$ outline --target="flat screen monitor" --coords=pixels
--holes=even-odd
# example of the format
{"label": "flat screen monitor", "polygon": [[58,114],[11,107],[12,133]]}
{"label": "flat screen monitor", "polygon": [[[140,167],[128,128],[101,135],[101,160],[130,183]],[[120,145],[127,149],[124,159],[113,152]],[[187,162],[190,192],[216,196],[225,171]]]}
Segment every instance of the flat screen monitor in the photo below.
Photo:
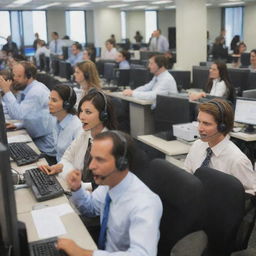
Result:
{"label": "flat screen monitor", "polygon": [[190,88],[191,72],[189,71],[173,70],[168,70],[168,71],[174,78],[176,82],[177,86],[179,90],[182,89],[188,89]]}
{"label": "flat screen monitor", "polygon": [[250,53],[242,53],[240,58],[241,66],[244,67],[248,67],[250,64]]}
{"label": "flat screen monitor", "polygon": [[5,145],[7,146],[8,143],[7,142],[6,128],[5,123],[5,118],[3,108],[3,106],[0,100],[0,142]]}
{"label": "flat screen monitor", "polygon": [[70,63],[68,62],[63,61],[59,61],[59,76],[63,78],[66,78],[67,80],[71,80],[71,76],[73,73],[73,69]]}
{"label": "flat screen monitor", "polygon": [[59,59],[57,58],[53,55],[51,55],[51,73],[56,76],[60,75],[59,74]]}
{"label": "flat screen monitor", "polygon": [[236,89],[238,96],[241,96],[241,92],[244,90],[246,90],[248,85],[248,81],[249,73],[250,73],[249,69],[241,69],[229,68],[228,71],[229,76],[231,81],[231,83]]}
{"label": "flat screen monitor", "polygon": [[235,122],[246,124],[246,126],[244,130],[244,132],[249,133],[255,133],[256,131],[253,126],[256,125],[256,99],[241,98],[237,98],[236,102],[235,113]]}
{"label": "flat screen monitor", "polygon": [[24,54],[26,57],[30,57],[35,55],[35,49],[32,47],[25,47],[24,50]]}
{"label": "flat screen monitor", "polygon": [[195,88],[205,89],[207,85],[209,74],[209,67],[199,66],[193,66],[192,71],[192,78],[193,80],[192,87]]}

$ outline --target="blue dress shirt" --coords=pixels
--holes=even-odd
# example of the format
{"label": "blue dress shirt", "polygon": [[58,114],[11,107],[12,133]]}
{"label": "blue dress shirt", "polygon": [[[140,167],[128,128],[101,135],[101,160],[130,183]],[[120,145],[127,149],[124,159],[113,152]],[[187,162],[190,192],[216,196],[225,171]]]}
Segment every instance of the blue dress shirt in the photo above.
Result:
{"label": "blue dress shirt", "polygon": [[16,99],[12,92],[8,92],[4,95],[3,100],[8,111],[8,115],[13,119],[20,120],[23,122],[23,126],[27,131],[32,138],[34,142],[40,150],[42,152],[48,155],[55,156],[56,153],[54,148],[52,131],[54,126],[53,120],[49,112],[48,105],[50,91],[45,85],[35,80],[33,80],[21,93],[21,100]]}
{"label": "blue dress shirt", "polygon": [[73,55],[73,54],[69,57],[67,61],[72,65],[70,66],[74,66],[79,62],[83,61],[83,54],[84,53],[80,52],[76,55]]}
{"label": "blue dress shirt", "polygon": [[125,60],[119,63],[119,69],[130,69],[130,65],[128,61],[126,60]]}
{"label": "blue dress shirt", "polygon": [[58,55],[63,55],[62,47],[65,46],[65,45],[61,39],[56,39],[58,40],[52,40],[49,45],[49,49],[51,54]]}
{"label": "blue dress shirt", "polygon": [[71,143],[82,131],[82,127],[81,122],[77,116],[76,115],[68,114],[61,122],[55,121],[55,128],[53,131],[54,143],[57,154],[56,155],[57,162],[58,162],[62,159],[61,158],[65,151]]}
{"label": "blue dress shirt", "polygon": [[71,198],[82,214],[90,216],[100,215],[102,223],[102,219],[107,191],[112,199],[110,206],[107,228],[107,238],[105,251],[101,250],[94,251],[93,256],[100,256],[118,255],[127,256],[157,256],[157,246],[159,238],[159,226],[162,213],[162,204],[160,198],[155,194],[140,180],[133,173],[129,172],[125,178],[117,185],[109,190],[109,186],[100,186],[91,193],[87,192],[82,188],[72,194]]}

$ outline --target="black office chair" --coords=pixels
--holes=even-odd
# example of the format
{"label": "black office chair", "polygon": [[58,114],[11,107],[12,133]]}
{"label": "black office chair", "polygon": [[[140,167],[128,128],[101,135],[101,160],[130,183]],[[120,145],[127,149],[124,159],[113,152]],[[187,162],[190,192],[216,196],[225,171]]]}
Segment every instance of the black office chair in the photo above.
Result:
{"label": "black office chair", "polygon": [[229,256],[231,252],[235,251],[237,247],[236,241],[238,230],[244,216],[245,194],[243,186],[237,178],[222,172],[207,167],[203,167],[196,170],[195,175],[197,177],[201,180],[204,190],[204,199],[202,203],[205,207],[205,217],[204,230],[208,237],[208,245],[206,251],[204,252],[204,256]]}
{"label": "black office chair", "polygon": [[130,75],[130,86],[132,90],[136,89],[138,87],[143,85],[147,83],[151,80],[153,76],[147,68],[132,68],[131,66]]}
{"label": "black office chair", "polygon": [[149,163],[149,168],[142,179],[150,188],[153,191],[158,194],[162,201],[163,205],[163,213],[160,225],[160,238],[158,246],[158,256],[170,256],[171,248],[181,239],[188,234],[201,229],[202,225],[203,206],[202,202],[203,198],[203,187],[199,179],[182,169],[162,159],[154,159]]}
{"label": "black office chair", "polygon": [[124,88],[129,85],[130,81],[130,69],[117,69],[113,72],[115,72],[115,78],[117,82],[117,86],[120,87],[124,87]]}

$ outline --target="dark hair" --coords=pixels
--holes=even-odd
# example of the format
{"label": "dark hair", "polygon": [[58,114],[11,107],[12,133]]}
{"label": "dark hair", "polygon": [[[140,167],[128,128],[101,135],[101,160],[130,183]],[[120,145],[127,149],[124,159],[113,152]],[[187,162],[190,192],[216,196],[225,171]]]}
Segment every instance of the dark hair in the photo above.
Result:
{"label": "dark hair", "polygon": [[[235,99],[235,91],[233,86],[231,83],[228,73],[226,63],[222,61],[217,60],[212,63],[217,65],[218,72],[219,70],[220,81],[224,81],[227,89],[229,93],[228,94],[227,99],[233,103],[234,103]],[[206,91],[208,94],[211,90],[213,85],[213,79],[211,78],[209,78],[208,81],[206,88]]]}
{"label": "dark hair", "polygon": [[105,43],[109,43],[114,46],[115,46],[115,43],[113,39],[108,39],[108,41],[107,39]]}
{"label": "dark hair", "polygon": [[[133,161],[134,155],[135,144],[131,136],[123,132],[119,131],[107,131],[100,133],[95,136],[94,141],[98,140],[111,139],[113,143],[113,146],[111,154],[114,156],[115,160],[119,159],[119,158],[124,156],[128,162],[128,168],[130,169],[131,166]],[[127,151],[126,152],[125,156],[124,155],[125,151]]]}
{"label": "dark hair", "polygon": [[238,43],[239,43],[240,39],[240,36],[239,35],[235,35],[232,40],[230,45],[231,47],[230,46],[231,50],[235,51],[236,48]]}
{"label": "dark hair", "polygon": [[84,102],[89,101],[93,102],[92,103],[99,112],[99,114],[105,110],[105,101],[102,94],[101,93],[105,95],[106,101],[107,99],[107,113],[108,117],[107,120],[103,121],[103,125],[109,129],[111,130],[115,130],[117,127],[117,122],[116,117],[111,100],[110,99],[110,98],[103,93],[104,92],[98,93],[96,89],[95,92],[96,93],[90,93],[90,92],[81,99],[78,106],[78,117],[81,112],[82,112],[81,108]]}
{"label": "dark hair", "polygon": [[252,49],[250,52],[250,55],[252,53],[256,54],[256,49]]}
{"label": "dark hair", "polygon": [[25,75],[28,79],[31,78],[35,79],[37,74],[37,70],[35,65],[32,63],[28,61],[21,61],[17,63],[23,66]]}
{"label": "dark hair", "polygon": [[79,42],[75,42],[71,45],[74,46],[79,50],[82,50],[82,46]]}
{"label": "dark hair", "polygon": [[[223,99],[217,98],[205,103],[201,103],[199,106],[199,111],[205,112],[213,116],[214,119],[217,124],[220,124],[221,122],[225,124],[226,128],[222,133],[224,134],[222,135],[227,135],[233,129],[234,119],[234,112],[232,107],[230,103]],[[218,103],[216,104],[214,104],[210,102],[213,101]],[[218,106],[219,104],[220,108]]]}
{"label": "dark hair", "polygon": [[124,50],[122,51],[120,51],[120,52],[127,61],[129,61],[131,56],[129,52]]}
{"label": "dark hair", "polygon": [[65,110],[68,112],[67,113],[74,115],[76,114],[76,109],[74,108],[77,99],[76,94],[73,89],[69,86],[64,84],[57,84],[59,85],[55,85],[52,90],[56,91],[59,95],[63,101],[66,101],[70,103],[70,108]]}
{"label": "dark hair", "polygon": [[52,32],[53,35],[58,36],[59,36],[58,32]]}
{"label": "dark hair", "polygon": [[168,67],[168,61],[167,57],[161,54],[162,55],[153,55],[149,58],[151,59],[152,57],[159,68],[164,67],[167,69]]}

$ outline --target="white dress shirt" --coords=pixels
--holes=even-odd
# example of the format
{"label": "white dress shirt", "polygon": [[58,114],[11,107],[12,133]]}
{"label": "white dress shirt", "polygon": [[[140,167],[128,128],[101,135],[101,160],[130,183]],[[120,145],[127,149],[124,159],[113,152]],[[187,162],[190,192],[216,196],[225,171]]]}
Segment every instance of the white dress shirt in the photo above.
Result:
{"label": "white dress shirt", "polygon": [[169,49],[169,43],[167,39],[162,35],[158,36],[160,37],[153,37],[151,40],[149,48],[151,50],[149,51],[165,52],[167,52]]}
{"label": "white dress shirt", "polygon": [[151,100],[155,101],[156,99],[157,94],[166,95],[170,93],[178,93],[177,86],[176,82],[172,75],[166,70],[158,75],[159,76],[154,76],[152,80],[148,83],[135,89],[133,92],[132,96],[139,99],[147,100]]}
{"label": "white dress shirt", "polygon": [[50,51],[47,47],[46,49],[46,46],[41,46],[43,47],[38,47],[35,54],[36,62],[37,66],[41,65],[40,64],[40,55],[43,54],[46,56],[44,57],[50,57]]}
{"label": "white dress shirt", "polygon": [[[247,193],[254,194],[256,191],[256,173],[253,169],[252,165],[250,161],[247,157],[234,143],[229,140],[228,134],[224,139],[212,148],[213,153],[210,160],[209,167],[213,168],[220,171],[231,175],[237,178],[243,185]],[[206,150],[209,146],[207,142],[203,142],[202,140],[197,140],[192,146],[187,157],[185,161],[185,169],[189,172],[193,173],[200,167],[206,156]]]}
{"label": "white dress shirt", "polygon": [[212,95],[218,97],[223,97],[227,98],[228,94],[228,90],[224,81],[219,79],[214,79],[213,82],[212,89],[211,87],[210,95]]}
{"label": "white dress shirt", "polygon": [[60,161],[62,156],[73,140],[83,131],[82,128],[81,122],[80,120],[76,115],[68,114],[64,119],[59,122],[58,122],[56,118],[55,128],[53,131],[54,143],[56,151],[57,152],[56,157],[57,161]]}
{"label": "white dress shirt", "polygon": [[106,246],[106,250],[97,250],[93,252],[93,256],[108,256],[112,255],[121,256],[157,256],[157,246],[159,238],[159,226],[162,213],[162,204],[160,198],[155,194],[140,180],[133,173],[129,172],[125,178],[117,185],[109,190],[109,186],[100,186],[91,193],[87,192],[82,189],[72,193],[71,199],[82,214],[88,216],[95,216],[100,215],[101,221],[103,216],[106,195],[108,191],[111,199],[108,222],[107,225]]}
{"label": "white dress shirt", "polygon": [[111,59],[115,60],[118,54],[118,52],[116,48],[112,48],[109,52],[107,49],[103,52],[101,59]]}

